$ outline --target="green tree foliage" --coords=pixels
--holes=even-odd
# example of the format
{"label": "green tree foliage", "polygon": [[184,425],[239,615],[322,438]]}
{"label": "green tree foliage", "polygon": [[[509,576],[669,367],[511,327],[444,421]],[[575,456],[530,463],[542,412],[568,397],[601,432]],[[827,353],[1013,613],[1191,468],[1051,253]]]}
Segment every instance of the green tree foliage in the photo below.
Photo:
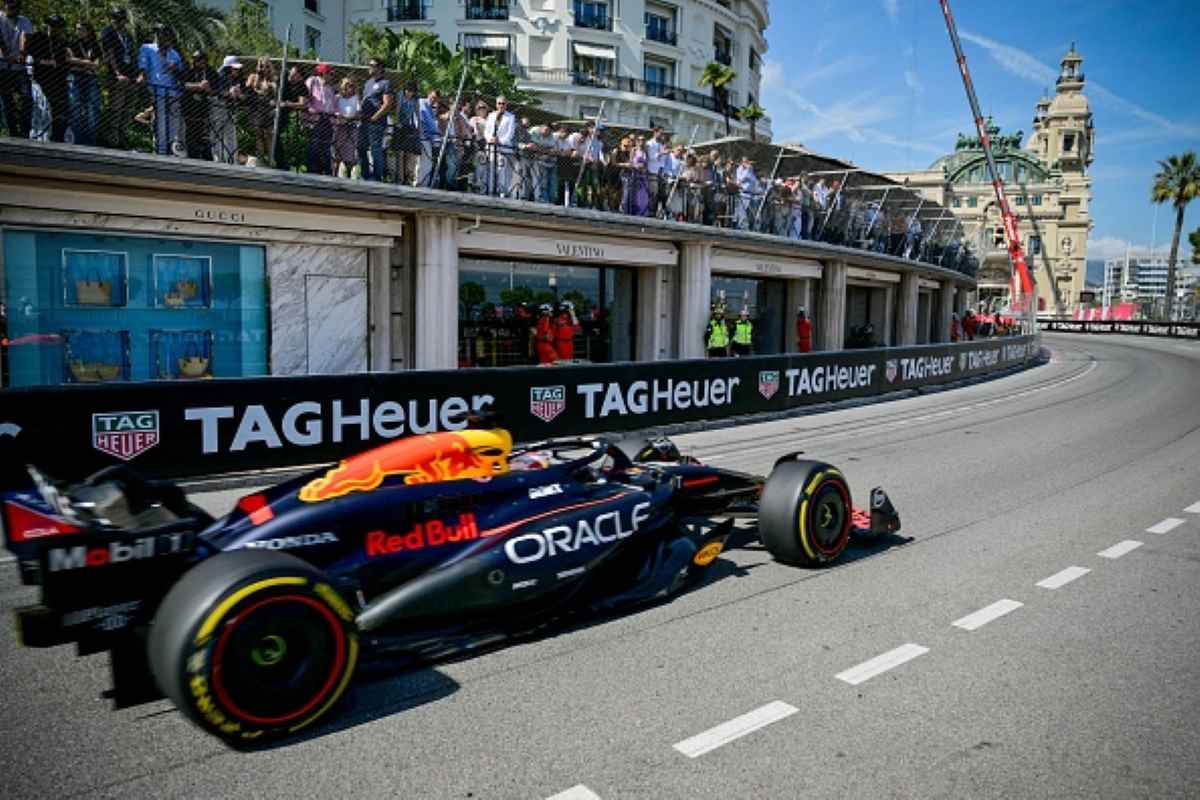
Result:
{"label": "green tree foliage", "polygon": [[757,139],[756,132],[757,122],[765,116],[765,110],[756,103],[750,103],[740,109],[738,115],[741,120],[748,123],[750,127],[750,137],[752,141]]}
{"label": "green tree foliage", "polygon": [[[251,56],[264,55],[278,59],[284,44],[275,36],[265,6],[248,0],[236,0],[220,27],[221,33],[215,45],[215,51],[210,58],[211,62],[219,65],[225,55]],[[292,45],[289,49],[289,57],[299,57],[299,49]]]}
{"label": "green tree foliage", "polygon": [[1189,234],[1189,242],[1192,248],[1191,262],[1194,264],[1200,265],[1200,226],[1196,230]]}
{"label": "green tree foliage", "polygon": [[[151,41],[153,28],[158,23],[169,25],[175,31],[182,52],[190,52],[195,49],[211,50],[221,35],[223,16],[219,10],[192,0],[124,0],[116,3],[128,11],[130,29],[138,43]],[[76,22],[85,20],[93,24],[98,33],[109,24],[109,11],[112,3],[96,0],[22,0],[22,14],[30,19],[40,28],[47,16],[56,13],[64,17],[69,31],[73,33]]]}
{"label": "green tree foliage", "polygon": [[1169,321],[1172,317],[1176,269],[1176,265],[1186,206],[1200,195],[1200,164],[1194,151],[1189,150],[1181,155],[1173,155],[1159,162],[1159,172],[1155,175],[1151,193],[1155,204],[1171,203],[1177,212],[1168,264],[1167,291],[1165,302],[1165,316]]}
{"label": "green tree foliage", "polygon": [[486,300],[486,292],[483,286],[477,282],[469,281],[461,285],[459,291],[459,301],[463,310],[464,319],[476,319],[475,310],[484,304]]}
{"label": "green tree foliage", "polygon": [[707,63],[698,81],[700,86],[711,86],[725,120],[726,137],[730,135],[730,123],[729,86],[736,78],[736,73],[732,68],[715,61]]}

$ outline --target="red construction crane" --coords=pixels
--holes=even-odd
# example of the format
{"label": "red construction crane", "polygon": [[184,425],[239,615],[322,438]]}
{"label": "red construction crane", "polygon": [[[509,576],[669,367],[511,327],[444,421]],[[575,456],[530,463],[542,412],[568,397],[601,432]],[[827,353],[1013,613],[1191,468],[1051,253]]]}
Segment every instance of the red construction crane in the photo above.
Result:
{"label": "red construction crane", "polygon": [[1003,222],[1012,271],[1012,279],[1010,283],[1011,298],[1011,311],[1016,312],[1025,310],[1028,297],[1030,311],[1035,314],[1034,284],[1023,253],[1017,221],[1011,209],[993,157],[990,139],[979,105],[948,0],[939,0],[953,47],[965,89],[997,199]]}

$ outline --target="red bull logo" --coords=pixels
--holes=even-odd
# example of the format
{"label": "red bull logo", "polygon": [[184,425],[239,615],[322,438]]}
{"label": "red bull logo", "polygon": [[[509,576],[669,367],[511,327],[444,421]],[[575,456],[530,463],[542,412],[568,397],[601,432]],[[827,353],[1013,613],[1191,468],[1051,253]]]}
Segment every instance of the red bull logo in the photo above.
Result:
{"label": "red bull logo", "polygon": [[405,484],[422,484],[472,478],[488,478],[506,473],[512,445],[511,435],[503,429],[438,433],[415,437],[390,443],[342,461],[323,476],[307,483],[299,492],[299,499],[305,502],[319,502],[343,496],[353,492],[375,490],[388,476],[403,475]]}
{"label": "red bull logo", "polygon": [[392,534],[382,530],[371,531],[366,535],[365,546],[367,558],[390,555],[405,551],[413,551],[446,544],[474,540],[490,535],[488,531],[480,532],[473,514],[468,513],[459,516],[457,524],[433,520],[416,524],[409,532],[402,534]]}

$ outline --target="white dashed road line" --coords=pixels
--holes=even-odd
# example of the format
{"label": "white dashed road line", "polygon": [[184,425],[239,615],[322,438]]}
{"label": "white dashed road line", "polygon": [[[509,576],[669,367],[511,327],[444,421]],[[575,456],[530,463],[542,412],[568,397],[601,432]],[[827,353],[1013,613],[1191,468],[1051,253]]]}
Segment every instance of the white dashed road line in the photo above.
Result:
{"label": "white dashed road line", "polygon": [[834,677],[851,685],[858,685],[880,674],[903,664],[928,652],[929,648],[916,644],[908,643],[842,672]]}
{"label": "white dashed road line", "polygon": [[1036,586],[1047,589],[1057,589],[1089,573],[1090,569],[1077,566],[1071,566],[1037,583]]}
{"label": "white dashed road line", "polygon": [[973,631],[994,620],[1022,607],[1023,603],[1009,599],[1002,599],[986,607],[953,622],[952,625],[967,631]]}
{"label": "white dashed road line", "polygon": [[584,785],[580,784],[569,789],[552,796],[546,800],[602,800],[599,796]]}
{"label": "white dashed road line", "polygon": [[1185,520],[1177,518],[1168,518],[1146,529],[1147,532],[1158,534],[1165,534],[1179,526],[1185,524]]}
{"label": "white dashed road line", "polygon": [[1196,514],[1200,514],[1200,501],[1185,508],[1185,512]]}
{"label": "white dashed road line", "polygon": [[696,758],[739,738],[796,713],[799,709],[780,701],[775,701],[763,706],[674,745],[674,749],[691,758]]}
{"label": "white dashed road line", "polygon": [[1125,540],[1111,547],[1099,552],[1098,556],[1110,559],[1117,559],[1124,555],[1141,546],[1144,543],[1134,540]]}

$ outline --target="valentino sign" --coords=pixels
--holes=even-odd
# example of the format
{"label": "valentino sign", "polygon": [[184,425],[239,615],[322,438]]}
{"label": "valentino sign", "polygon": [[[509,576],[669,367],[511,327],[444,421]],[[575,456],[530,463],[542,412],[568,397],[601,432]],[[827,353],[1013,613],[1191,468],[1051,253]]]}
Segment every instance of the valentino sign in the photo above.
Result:
{"label": "valentino sign", "polygon": [[597,245],[563,242],[555,242],[556,253],[560,256],[568,258],[580,258],[601,259],[605,258],[605,248],[601,246]]}

